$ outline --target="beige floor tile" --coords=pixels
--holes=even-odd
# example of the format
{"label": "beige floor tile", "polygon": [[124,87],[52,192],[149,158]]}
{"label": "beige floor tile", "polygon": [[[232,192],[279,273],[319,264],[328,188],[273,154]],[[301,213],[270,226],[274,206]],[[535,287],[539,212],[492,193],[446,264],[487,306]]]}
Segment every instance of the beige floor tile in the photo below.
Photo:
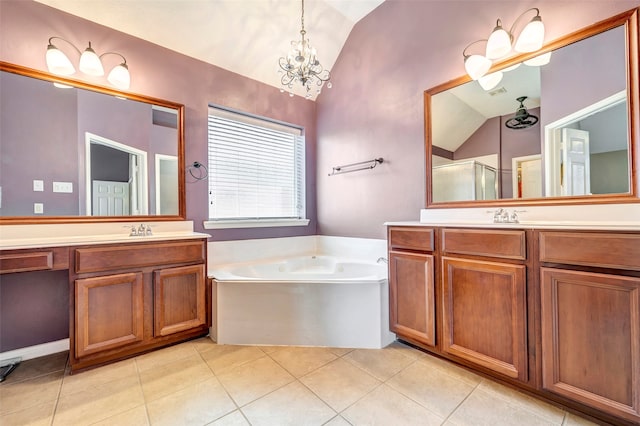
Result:
{"label": "beige floor tile", "polygon": [[335,410],[339,412],[355,402],[376,387],[380,385],[380,381],[361,369],[342,359],[339,359],[326,365],[299,380],[309,388],[324,401]]}
{"label": "beige floor tile", "polygon": [[237,410],[209,424],[208,426],[250,426],[250,425],[243,415],[239,410]]}
{"label": "beige floor tile", "polygon": [[155,368],[140,372],[140,380],[145,399],[147,403],[179,390],[203,381],[214,376],[209,367],[204,361],[198,353],[185,358],[179,359],[169,363],[163,364]]}
{"label": "beige floor tile", "polygon": [[353,351],[355,349],[349,348],[335,348],[331,347],[333,348],[329,348],[336,356],[341,357]]}
{"label": "beige floor tile", "polygon": [[258,346],[264,353],[269,354],[279,349],[287,347],[288,346],[275,346],[262,345]]}
{"label": "beige floor tile", "polygon": [[68,360],[68,351],[62,352],[45,356],[39,358],[22,361],[14,371],[8,375],[2,385],[5,385],[31,379],[39,376],[49,374],[60,371],[64,371]]}
{"label": "beige floor tile", "polygon": [[83,392],[78,392],[60,397],[54,417],[53,425],[88,425],[127,411],[144,404],[144,400],[141,387],[137,376],[134,376],[112,381],[95,387],[86,388]]}
{"label": "beige floor tile", "polygon": [[55,401],[58,397],[64,373],[61,370],[47,375],[40,376],[30,380],[26,380],[11,384],[4,384],[0,385],[0,415],[21,411],[27,408],[35,406],[46,402]]}
{"label": "beige floor tile", "polygon": [[406,356],[400,351],[389,349],[357,349],[343,356],[344,359],[362,368],[380,380],[385,381],[415,361],[411,358]]}
{"label": "beige floor tile", "polygon": [[241,409],[251,424],[255,426],[280,426],[289,425],[293,426],[314,425],[322,425],[336,415],[334,411],[297,380],[249,404]]}
{"label": "beige floor tile", "polygon": [[427,355],[423,352],[406,344],[399,341],[395,341],[386,347],[386,348],[398,350],[402,352],[406,356],[413,359],[419,359]]}
{"label": "beige floor tile", "polygon": [[523,426],[549,426],[553,425],[558,426],[559,424],[551,422],[517,406],[509,404],[502,399],[492,394],[477,388],[455,411],[449,418],[449,423],[460,426],[510,426],[514,425]]}
{"label": "beige floor tile", "polygon": [[565,416],[564,420],[562,424],[564,426],[597,426],[597,424],[586,419],[578,416],[574,414],[567,412]]}
{"label": "beige floor tile", "polygon": [[237,404],[242,406],[275,390],[295,380],[295,378],[266,355],[261,358],[231,369],[226,370],[217,377]]}
{"label": "beige floor tile", "polygon": [[427,365],[431,368],[437,368],[458,379],[474,386],[478,385],[484,378],[449,361],[432,355],[426,354],[425,356],[418,359],[418,361]]}
{"label": "beige floor tile", "polygon": [[386,382],[386,384],[435,413],[444,418],[451,414],[462,401],[473,391],[475,387],[454,377],[439,369],[430,367],[417,361]]}
{"label": "beige floor tile", "polygon": [[520,407],[531,412],[536,415],[556,424],[562,424],[565,414],[564,410],[545,402],[497,383],[490,380],[484,379],[477,388],[492,394],[502,399],[506,402]]}
{"label": "beige floor tile", "polygon": [[197,351],[201,353],[207,351],[218,345],[208,336],[206,336],[201,338],[193,340],[190,342]]}
{"label": "beige floor tile", "polygon": [[194,346],[191,342],[184,342],[184,343],[157,350],[137,357],[135,358],[139,372],[141,372],[161,366],[197,354],[197,352]]}
{"label": "beige floor tile", "polygon": [[130,359],[89,370],[76,373],[72,375],[65,375],[62,386],[61,391],[62,396],[84,391],[88,388],[91,388],[105,384],[111,381],[117,380],[129,377],[134,377],[138,375],[136,364],[133,359]]}
{"label": "beige floor tile", "polygon": [[325,426],[352,426],[350,425],[352,424],[345,420],[342,416],[338,415],[324,425]]}
{"label": "beige floor tile", "polygon": [[232,368],[265,356],[265,352],[261,348],[254,346],[224,345],[217,345],[204,352],[201,355],[215,374],[218,374],[227,369]]}
{"label": "beige floor tile", "polygon": [[149,417],[151,425],[204,425],[224,416],[237,408],[220,383],[217,378],[213,377],[207,380],[188,387],[147,404]]}
{"label": "beige floor tile", "polygon": [[149,426],[146,405],[141,405],[129,410],[93,424],[92,426]]}
{"label": "beige floor tile", "polygon": [[284,347],[268,355],[294,376],[299,378],[338,358],[329,348],[303,347]]}
{"label": "beige floor tile", "polygon": [[418,425],[423,426],[439,425],[444,421],[440,417],[389,387],[383,384],[341,413],[344,418],[353,425],[408,426],[414,426]]}
{"label": "beige floor tile", "polygon": [[50,426],[53,416],[56,400],[46,402],[6,415],[0,416],[0,425],[5,426]]}

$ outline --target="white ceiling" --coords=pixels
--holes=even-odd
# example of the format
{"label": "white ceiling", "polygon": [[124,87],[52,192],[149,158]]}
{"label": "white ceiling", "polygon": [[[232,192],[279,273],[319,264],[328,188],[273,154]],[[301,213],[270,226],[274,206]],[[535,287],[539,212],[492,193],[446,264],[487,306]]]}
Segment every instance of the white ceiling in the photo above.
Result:
{"label": "white ceiling", "polygon": [[[211,64],[276,87],[281,87],[278,71],[278,58],[287,54],[292,40],[300,39],[301,0],[53,0],[36,0],[36,1],[165,47]],[[305,28],[308,38],[317,51],[319,60],[324,67],[331,70],[351,30],[356,23],[385,0],[305,0]],[[303,96],[307,93],[298,86],[294,93]],[[134,74],[135,64],[130,63],[130,68]]]}

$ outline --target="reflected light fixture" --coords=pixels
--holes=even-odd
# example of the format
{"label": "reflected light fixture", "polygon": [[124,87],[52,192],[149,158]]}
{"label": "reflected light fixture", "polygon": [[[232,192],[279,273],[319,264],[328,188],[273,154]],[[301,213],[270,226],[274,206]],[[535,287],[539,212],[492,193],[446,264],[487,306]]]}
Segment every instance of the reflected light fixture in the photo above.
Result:
{"label": "reflected light fixture", "polygon": [[316,93],[319,94],[325,81],[327,88],[331,88],[330,76],[330,72],[322,67],[318,59],[316,49],[311,46],[309,39],[305,38],[306,32],[304,26],[304,0],[302,0],[301,27],[300,34],[302,38],[298,41],[291,41],[292,48],[286,57],[279,57],[279,68],[278,72],[282,74],[281,83],[284,87],[281,92],[289,91],[289,95],[293,96],[293,87],[294,83],[299,83],[307,90],[306,98],[312,98],[311,87],[316,85]]}
{"label": "reflected light fixture", "polygon": [[542,66],[548,64],[550,61],[551,56],[552,52],[550,51],[548,52],[540,55],[530,59],[523,62],[525,65],[532,66]]}
{"label": "reflected light fixture", "polygon": [[520,104],[516,111],[515,116],[505,122],[505,127],[512,129],[523,129],[528,128],[534,125],[538,122],[538,117],[534,115],[530,114],[524,106],[523,103],[527,98],[525,95],[516,99]]}
{"label": "reflected light fixture", "polygon": [[80,56],[78,67],[82,73],[93,76],[104,76],[104,70],[102,58],[107,55],[116,55],[123,59],[121,63],[113,68],[108,75],[107,79],[114,87],[125,90],[130,88],[130,76],[126,60],[123,55],[115,52],[109,52],[99,55],[93,50],[90,42],[83,53],[72,43],[65,39],[58,37],[51,37],[49,40],[46,55],[46,62],[48,70],[53,74],[66,76],[73,75],[76,71],[72,63],[66,55],[56,46],[51,42],[55,39],[63,41],[69,44]]}
{"label": "reflected light fixture", "polygon": [[[472,79],[476,80],[483,76],[491,67],[493,61],[504,57],[513,51],[522,53],[529,52],[534,52],[540,49],[544,42],[545,29],[538,8],[531,8],[522,13],[515,21],[508,31],[504,29],[501,19],[497,19],[495,27],[487,40],[484,55],[474,55],[470,56],[465,54],[467,47],[463,51],[463,55],[465,59],[465,69],[467,73]],[[521,21],[529,12],[535,12],[535,15],[520,32],[517,38],[514,36],[516,28]],[[469,59],[473,56],[475,57],[468,67]],[[475,64],[482,64],[482,66]]]}
{"label": "reflected light fixture", "polygon": [[503,71],[497,71],[486,75],[477,80],[482,88],[486,91],[488,91],[494,88],[499,84],[503,77]]}

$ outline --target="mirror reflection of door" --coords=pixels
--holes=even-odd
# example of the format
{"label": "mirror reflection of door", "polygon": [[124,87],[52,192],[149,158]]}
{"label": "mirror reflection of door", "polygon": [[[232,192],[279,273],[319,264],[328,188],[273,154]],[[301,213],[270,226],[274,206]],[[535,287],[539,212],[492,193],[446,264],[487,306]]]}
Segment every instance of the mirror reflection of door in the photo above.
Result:
{"label": "mirror reflection of door", "polygon": [[87,211],[90,215],[99,216],[143,215],[148,213],[147,153],[137,149],[87,132],[86,137],[86,171]]}
{"label": "mirror reflection of door", "polygon": [[535,198],[542,197],[542,172],[541,155],[534,155],[512,158],[513,182],[512,181],[513,194],[513,198]]}
{"label": "mirror reflection of door", "polygon": [[155,209],[155,214],[162,215],[176,215],[179,213],[178,198],[179,194],[178,179],[178,157],[169,155],[155,154],[155,186],[156,190]]}

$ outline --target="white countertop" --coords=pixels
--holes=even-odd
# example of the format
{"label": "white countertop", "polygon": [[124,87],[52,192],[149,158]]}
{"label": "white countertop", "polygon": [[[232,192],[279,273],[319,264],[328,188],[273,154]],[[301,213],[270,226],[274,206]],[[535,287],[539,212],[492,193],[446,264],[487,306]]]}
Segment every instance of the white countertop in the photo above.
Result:
{"label": "white countertop", "polygon": [[407,221],[403,222],[386,222],[385,226],[434,227],[452,227],[475,228],[508,229],[545,229],[568,230],[599,230],[622,231],[640,231],[640,225],[621,223],[609,223],[595,222],[591,223],[583,222],[544,222],[540,221],[534,222],[532,221],[516,223],[471,222],[455,221],[433,222]]}
{"label": "white countertop", "polygon": [[91,223],[69,224],[19,225],[4,225],[0,227],[0,249],[4,250],[15,249],[54,247],[95,244],[132,243],[157,241],[207,238],[211,235],[193,231],[193,223],[189,221],[177,221],[173,222],[150,222],[152,230],[152,235],[140,236],[128,236],[132,225],[137,227],[139,223]]}

